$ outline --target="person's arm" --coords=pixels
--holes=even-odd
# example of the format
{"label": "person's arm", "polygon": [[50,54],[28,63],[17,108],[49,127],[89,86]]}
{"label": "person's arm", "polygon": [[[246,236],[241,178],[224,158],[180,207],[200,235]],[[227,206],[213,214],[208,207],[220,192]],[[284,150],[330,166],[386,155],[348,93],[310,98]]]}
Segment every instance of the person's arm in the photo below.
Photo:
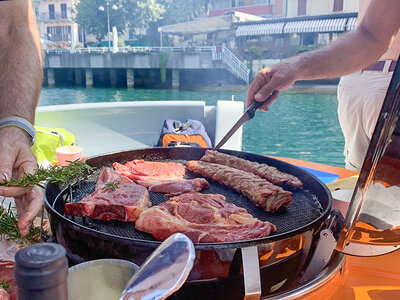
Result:
{"label": "person's arm", "polygon": [[[375,62],[388,48],[394,35],[399,31],[400,25],[400,0],[372,0],[359,26],[353,31],[345,34],[336,41],[324,47],[288,59],[281,63],[259,71],[254,81],[249,88],[246,103],[248,107],[253,100],[259,101],[263,101],[275,91],[279,91],[290,87],[298,80],[308,80],[338,77],[361,69]],[[269,102],[269,104],[276,100],[277,94]],[[266,104],[262,109],[267,110]]]}
{"label": "person's arm", "polygon": [[[30,0],[14,0],[10,1],[0,1],[0,113],[0,119],[14,116],[23,118],[34,124],[35,109],[38,102],[42,81],[42,63],[40,45],[40,38],[37,25],[34,19]],[[31,142],[26,132],[16,127],[2,127],[0,131],[0,180],[21,177],[25,172],[32,173],[37,167],[37,162],[31,150]],[[30,224],[39,212],[43,202],[42,194],[38,187],[32,189],[0,186],[0,196],[14,197],[18,212],[19,220],[19,228],[22,235],[27,234]]]}

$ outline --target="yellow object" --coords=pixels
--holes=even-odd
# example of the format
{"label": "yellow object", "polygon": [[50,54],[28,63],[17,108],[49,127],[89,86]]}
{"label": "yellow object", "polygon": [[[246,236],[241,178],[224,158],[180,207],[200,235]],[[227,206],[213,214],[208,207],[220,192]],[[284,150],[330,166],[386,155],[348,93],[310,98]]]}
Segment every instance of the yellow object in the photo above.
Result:
{"label": "yellow object", "polygon": [[348,177],[341,180],[336,181],[331,183],[326,184],[326,185],[331,192],[337,190],[354,190],[357,182],[358,180],[359,175],[353,175],[355,176]]}
{"label": "yellow object", "polygon": [[37,159],[38,163],[45,160],[52,162],[52,163],[57,161],[56,153],[55,149],[62,146],[68,146],[76,144],[76,138],[73,134],[62,128],[48,128],[35,126],[36,134],[36,139],[34,144],[32,147],[32,151]]}

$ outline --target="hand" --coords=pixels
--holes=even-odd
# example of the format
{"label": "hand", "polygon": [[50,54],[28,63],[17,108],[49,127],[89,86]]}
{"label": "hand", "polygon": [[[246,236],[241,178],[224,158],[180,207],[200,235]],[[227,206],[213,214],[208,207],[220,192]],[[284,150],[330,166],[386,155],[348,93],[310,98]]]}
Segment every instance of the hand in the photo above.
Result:
{"label": "hand", "polygon": [[253,101],[258,101],[260,102],[265,101],[275,90],[275,93],[271,99],[265,104],[258,109],[260,110],[267,111],[269,105],[273,103],[278,97],[280,91],[288,88],[292,86],[296,80],[296,72],[293,64],[287,61],[261,70],[257,74],[247,93],[246,105],[247,109]]}
{"label": "hand", "polygon": [[[7,179],[23,177],[24,173],[34,173],[37,167],[36,159],[31,150],[30,140],[24,131],[15,127],[7,127],[0,130],[0,177]],[[14,197],[18,215],[18,225],[21,235],[25,236],[28,232],[31,224],[40,211],[43,204],[43,193],[40,187],[29,188],[25,187],[10,187],[0,186],[0,195],[6,197]]]}

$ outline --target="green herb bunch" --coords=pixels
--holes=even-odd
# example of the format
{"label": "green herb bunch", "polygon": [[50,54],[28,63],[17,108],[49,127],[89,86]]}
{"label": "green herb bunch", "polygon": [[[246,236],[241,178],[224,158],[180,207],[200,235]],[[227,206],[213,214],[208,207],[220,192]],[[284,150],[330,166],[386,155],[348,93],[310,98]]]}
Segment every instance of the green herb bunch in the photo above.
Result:
{"label": "green herb bunch", "polygon": [[13,207],[12,209],[10,205],[7,210],[4,207],[0,206],[0,233],[6,240],[15,242],[21,246],[29,245],[35,243],[40,243],[40,228],[38,227],[31,226],[28,233],[25,237],[21,236],[18,227],[18,222],[17,218],[13,212]]}
{"label": "green herb bunch", "polygon": [[25,173],[23,177],[19,179],[4,180],[0,181],[0,185],[5,186],[9,186],[32,187],[37,185],[43,188],[45,187],[40,183],[47,180],[53,183],[58,183],[67,184],[72,182],[77,179],[88,175],[93,172],[93,168],[81,161],[77,160],[77,161],[72,162],[66,166],[52,166],[48,169],[42,168],[38,168],[33,174]]}

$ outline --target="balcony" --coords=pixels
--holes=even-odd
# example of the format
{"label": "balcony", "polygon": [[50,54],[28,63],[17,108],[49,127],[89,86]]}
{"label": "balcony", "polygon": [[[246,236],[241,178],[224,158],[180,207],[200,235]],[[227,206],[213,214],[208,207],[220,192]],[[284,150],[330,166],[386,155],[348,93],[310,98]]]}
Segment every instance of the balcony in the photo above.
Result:
{"label": "balcony", "polygon": [[72,17],[70,12],[64,11],[60,12],[58,12],[42,13],[40,16],[40,20],[45,22],[60,21],[72,21]]}

